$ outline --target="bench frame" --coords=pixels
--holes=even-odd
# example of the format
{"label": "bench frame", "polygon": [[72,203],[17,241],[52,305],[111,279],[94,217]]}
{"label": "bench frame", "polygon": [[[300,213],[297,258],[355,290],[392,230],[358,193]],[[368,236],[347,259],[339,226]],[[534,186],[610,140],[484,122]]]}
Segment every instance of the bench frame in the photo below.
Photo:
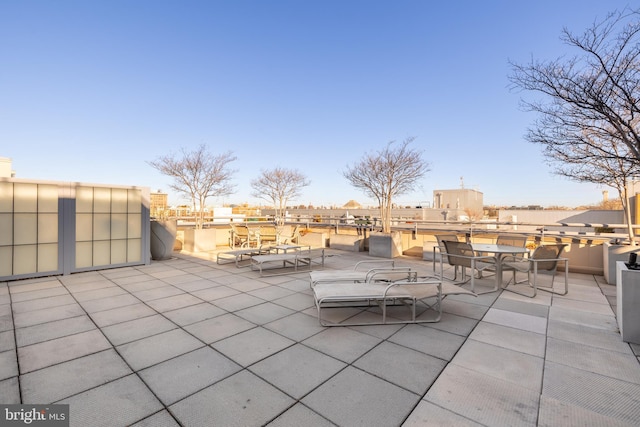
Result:
{"label": "bench frame", "polygon": [[[260,270],[260,276],[265,277],[264,270],[281,270],[292,266],[294,273],[299,271],[299,266],[308,267],[307,271],[311,271],[314,263],[324,267],[325,259],[325,253],[324,249],[304,249],[289,253],[277,254],[266,254],[256,255],[251,257],[251,270]],[[265,268],[266,265],[274,264],[275,262],[279,265],[276,267]],[[291,272],[292,271],[275,273],[269,275],[289,274]]]}
{"label": "bench frame", "polygon": [[219,265],[228,263],[235,262],[236,267],[240,268],[241,266],[239,263],[245,260],[244,258],[245,256],[251,258],[255,256],[269,254],[273,250],[269,247],[262,247],[257,248],[250,248],[233,250],[231,251],[221,252],[217,254],[216,263]]}

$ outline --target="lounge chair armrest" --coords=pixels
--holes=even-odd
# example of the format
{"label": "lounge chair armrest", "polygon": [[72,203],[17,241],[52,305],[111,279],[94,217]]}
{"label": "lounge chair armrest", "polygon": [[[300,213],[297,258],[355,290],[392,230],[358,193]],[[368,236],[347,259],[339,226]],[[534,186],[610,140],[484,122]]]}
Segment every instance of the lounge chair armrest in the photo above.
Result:
{"label": "lounge chair armrest", "polygon": [[[426,281],[399,281],[393,282],[387,285],[382,295],[384,299],[388,298],[407,298],[411,297],[421,299],[430,296],[437,296],[442,294],[442,280],[428,280]],[[436,285],[436,293],[433,293],[433,289],[430,289],[427,293],[423,292],[422,295],[417,295],[414,288],[424,287],[426,285],[430,285],[430,288]],[[395,288],[403,287],[408,293],[404,294],[402,292],[394,294]]]}
{"label": "lounge chair armrest", "polygon": [[395,266],[395,261],[393,260],[364,260],[356,263],[353,269],[354,271],[359,269],[358,268],[361,266],[366,266],[370,264],[374,264],[374,265],[378,266],[381,264],[390,264],[390,266],[385,268],[394,268]]}

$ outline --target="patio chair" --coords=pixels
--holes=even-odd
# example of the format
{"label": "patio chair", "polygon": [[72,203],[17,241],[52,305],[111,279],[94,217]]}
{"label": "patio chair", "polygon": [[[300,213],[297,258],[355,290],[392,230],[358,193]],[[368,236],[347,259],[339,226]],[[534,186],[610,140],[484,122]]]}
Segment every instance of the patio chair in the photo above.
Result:
{"label": "patio chair", "polygon": [[[529,258],[510,257],[506,257],[503,262],[503,271],[509,270],[513,271],[513,278],[507,284],[504,289],[525,296],[532,298],[536,296],[538,289],[560,295],[566,295],[568,291],[568,258],[559,258],[567,244],[551,244],[537,247]],[[564,292],[558,292],[554,290],[554,282],[559,262],[564,262]],[[526,283],[533,288],[533,295],[528,295],[523,292],[518,292],[507,287],[511,284]],[[539,274],[551,275],[551,286],[539,286],[537,282]],[[516,282],[516,276],[517,272],[527,272],[527,281]],[[533,280],[530,279],[533,274]]]}
{"label": "patio chair", "polygon": [[515,235],[501,234],[497,237],[496,244],[500,245],[504,245],[520,247],[526,247],[527,241],[529,237],[521,235]]}
{"label": "patio chair", "polygon": [[277,243],[278,237],[277,231],[276,227],[272,225],[266,226],[260,226],[258,230],[259,231],[260,241],[262,243]]}
{"label": "patio chair", "polygon": [[[454,241],[446,241],[445,239],[444,243],[446,250],[447,259],[450,265],[461,268],[462,272],[462,281],[455,284],[459,285],[467,283],[470,280],[471,291],[475,293],[475,272],[481,272],[485,269],[495,267],[495,256],[476,255],[471,245],[467,243]],[[469,279],[466,279],[466,271],[467,267],[471,270]],[[443,276],[443,263],[441,259],[441,270],[440,275]],[[496,285],[489,293],[499,289]]]}
{"label": "patio chair", "polygon": [[247,244],[249,237],[249,232],[247,226],[239,226],[232,223],[230,225],[231,230],[230,231],[229,246],[234,250],[236,246],[241,247],[245,246]]}
{"label": "patio chair", "polygon": [[[436,271],[436,253],[440,254],[441,262],[444,258],[448,264],[448,260],[446,258],[446,249],[443,242],[445,241],[452,241],[456,242],[459,241],[457,234],[444,234],[442,235],[435,235],[437,242],[437,246],[433,246],[433,268],[434,274]],[[457,278],[457,274],[458,270],[456,266],[454,269],[454,282]]]}
{"label": "patio chair", "polygon": [[[496,240],[496,244],[499,245],[513,246],[518,247],[525,248],[527,243],[528,237],[523,235],[499,234]],[[484,270],[484,272],[480,272],[478,278],[487,277],[482,273],[487,272],[491,273],[488,276],[495,274],[495,269],[489,268]],[[518,254],[511,257],[512,260],[525,258],[527,254]]]}
{"label": "patio chair", "polygon": [[300,226],[296,225],[289,236],[281,236],[281,242],[279,243],[285,244],[298,243],[298,240],[300,236]]}

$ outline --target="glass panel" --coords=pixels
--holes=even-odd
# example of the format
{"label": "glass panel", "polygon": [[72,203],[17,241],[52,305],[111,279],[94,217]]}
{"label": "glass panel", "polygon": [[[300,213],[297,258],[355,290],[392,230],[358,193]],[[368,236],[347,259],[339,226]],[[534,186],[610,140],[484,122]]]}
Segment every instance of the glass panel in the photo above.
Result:
{"label": "glass panel", "polygon": [[127,214],[112,214],[111,219],[111,239],[127,239]]}
{"label": "glass panel", "polygon": [[14,183],[14,212],[33,212],[33,213],[37,212],[37,184]]}
{"label": "glass panel", "polygon": [[111,190],[112,205],[111,212],[125,213],[127,212],[128,204],[128,194],[127,189],[115,189],[115,188]]}
{"label": "glass panel", "polygon": [[58,215],[54,213],[49,213],[45,214],[38,214],[38,243],[54,243],[58,242]]}
{"label": "glass panel", "polygon": [[94,228],[93,226],[94,233],[94,240],[109,240],[111,235],[111,215],[103,213],[99,214],[95,213],[94,216]]}
{"label": "glass panel", "polygon": [[7,245],[11,245],[13,242],[13,214],[9,213],[0,213],[0,246]]}
{"label": "glass panel", "polygon": [[128,190],[128,209],[129,213],[141,213],[142,198],[142,194],[141,190]]}
{"label": "glass panel", "polygon": [[142,229],[141,220],[141,214],[128,214],[128,238],[141,238],[142,234],[141,229]]}
{"label": "glass panel", "polygon": [[93,187],[76,187],[76,212],[80,212],[85,213],[93,212]]}
{"label": "glass panel", "polygon": [[106,188],[94,187],[94,212],[105,213],[111,212],[111,188]]}
{"label": "glass panel", "polygon": [[127,262],[141,262],[141,239],[129,239],[128,241]]}
{"label": "glass panel", "polygon": [[37,244],[37,214],[33,213],[16,213],[14,216],[14,245],[31,244]]}
{"label": "glass panel", "polygon": [[93,232],[93,214],[76,214],[76,241],[88,241],[92,240]]}
{"label": "glass panel", "polygon": [[94,250],[93,265],[96,266],[102,266],[110,264],[110,253],[111,255],[110,242],[108,241],[94,241],[93,246]]}
{"label": "glass panel", "polygon": [[38,272],[45,272],[49,271],[54,272],[58,270],[58,244],[42,244],[38,246]]}
{"label": "glass panel", "polygon": [[0,212],[13,212],[13,183],[7,182],[0,182]]}
{"label": "glass panel", "polygon": [[12,275],[12,265],[13,261],[12,252],[13,247],[0,247],[0,276],[8,276]]}
{"label": "glass panel", "polygon": [[93,247],[92,242],[80,242],[76,244],[76,268],[80,268],[89,267],[93,265],[92,259],[93,259],[92,253],[93,251]]}
{"label": "glass panel", "polygon": [[13,274],[17,275],[22,274],[33,273],[37,272],[36,262],[37,258],[37,245],[28,245],[26,246],[14,246],[14,263]]}
{"label": "glass panel", "polygon": [[111,246],[111,263],[114,264],[127,263],[127,240],[113,240]]}
{"label": "glass panel", "polygon": [[44,185],[40,184],[42,185],[38,185],[38,212],[58,213],[58,197],[59,193],[58,186],[52,185]]}

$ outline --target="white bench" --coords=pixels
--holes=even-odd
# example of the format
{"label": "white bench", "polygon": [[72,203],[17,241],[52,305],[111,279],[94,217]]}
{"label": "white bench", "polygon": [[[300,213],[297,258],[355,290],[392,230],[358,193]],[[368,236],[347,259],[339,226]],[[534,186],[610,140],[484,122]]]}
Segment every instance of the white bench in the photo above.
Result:
{"label": "white bench", "polygon": [[216,261],[218,265],[231,262],[235,262],[236,267],[240,267],[239,263],[244,260],[244,257],[251,257],[265,254],[269,254],[271,251],[271,247],[261,247],[257,248],[248,248],[222,252],[218,253]]}
{"label": "white bench", "polygon": [[[310,271],[315,264],[324,266],[325,258],[325,253],[324,249],[304,249],[289,253],[256,255],[251,257],[251,270],[260,270],[260,275],[264,277],[264,270],[269,269],[276,270],[285,269],[289,267],[293,267],[293,272],[297,272],[299,266],[307,266]],[[278,274],[284,274],[287,272],[279,272]],[[268,269],[264,267],[271,265]]]}

